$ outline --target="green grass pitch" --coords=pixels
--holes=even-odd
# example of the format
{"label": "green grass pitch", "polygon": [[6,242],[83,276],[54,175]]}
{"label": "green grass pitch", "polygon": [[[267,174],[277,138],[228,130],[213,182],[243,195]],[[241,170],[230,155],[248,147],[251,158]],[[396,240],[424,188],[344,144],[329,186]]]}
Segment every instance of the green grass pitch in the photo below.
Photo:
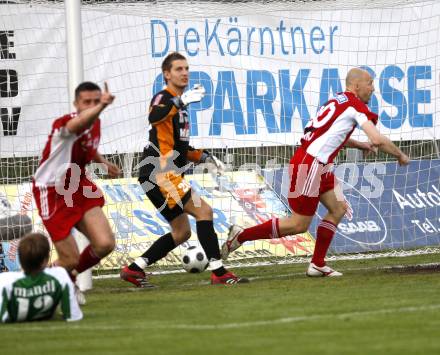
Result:
{"label": "green grass pitch", "polygon": [[237,274],[253,278],[251,283],[233,286],[212,286],[208,284],[209,273],[160,275],[152,279],[159,287],[153,290],[137,290],[116,279],[96,280],[92,291],[87,294],[88,303],[83,309],[85,317],[83,321],[68,324],[60,320],[23,324],[4,325],[0,327],[1,354],[183,354],[239,354],[243,355],[260,354],[351,354],[421,354],[425,355],[440,354],[440,272],[436,270],[401,271],[391,269],[386,266],[440,262],[440,254],[412,257],[333,262],[332,266],[345,273],[342,278],[307,278],[304,274],[306,265],[278,265],[236,269]]}

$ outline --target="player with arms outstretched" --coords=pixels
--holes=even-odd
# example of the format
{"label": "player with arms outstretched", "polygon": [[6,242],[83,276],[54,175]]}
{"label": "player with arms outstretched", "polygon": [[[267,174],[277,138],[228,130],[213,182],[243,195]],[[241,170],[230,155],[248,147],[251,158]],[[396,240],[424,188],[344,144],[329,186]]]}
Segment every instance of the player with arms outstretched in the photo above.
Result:
{"label": "player with arms outstretched", "polygon": [[191,232],[188,215],[193,216],[196,220],[196,226],[198,238],[208,258],[212,284],[232,284],[249,281],[238,277],[224,268],[221,259],[217,236],[213,224],[213,212],[211,207],[192,190],[190,185],[183,177],[188,162],[220,164],[218,160],[205,151],[192,148],[189,144],[189,124],[187,107],[190,103],[200,101],[205,93],[204,87],[198,86],[184,93],[189,81],[189,68],[186,58],[180,54],[176,52],[167,55],[162,64],[162,71],[167,87],[155,95],[151,101],[148,118],[151,125],[149,136],[149,145],[144,149],[139,176],[139,180],[148,198],[170,224],[171,232],[164,235],[154,242],[149,249],[131,264],[123,268],[120,274],[122,279],[132,283],[138,287],[151,287],[143,269],[163,258],[172,250],[190,238]]}
{"label": "player with arms outstretched", "polygon": [[[86,174],[86,165],[93,161],[106,165],[109,176],[115,177],[120,174],[120,168],[106,160],[98,151],[100,136],[100,113],[113,102],[114,96],[110,93],[106,84],[103,92],[94,82],[83,82],[75,89],[75,100],[74,104],[77,111],[58,118],[53,122],[52,129],[42,155],[41,161],[33,179],[33,194],[42,220],[53,242],[59,258],[54,264],[64,267],[74,279],[76,275],[95,265],[113,250],[115,245],[115,239],[108,221],[102,210],[105,201],[102,193]],[[73,227],[77,228],[90,241],[90,245],[80,254],[74,238],[71,233]]]}
{"label": "player with arms outstretched", "polygon": [[4,323],[27,321],[43,320],[52,318],[58,306],[60,306],[65,321],[76,321],[82,319],[83,315],[79,307],[74,291],[74,286],[69,276],[64,268],[58,267],[46,268],[49,260],[50,248],[48,239],[40,233],[33,233],[25,236],[19,241],[18,254],[23,271],[0,273],[0,321]]}
{"label": "player with arms outstretched", "polygon": [[[338,94],[321,107],[315,118],[311,119],[305,128],[300,147],[296,151],[290,162],[291,182],[288,200],[293,213],[292,217],[282,218],[276,218],[251,228],[243,229],[238,226],[232,226],[227,240],[222,247],[222,258],[226,259],[230,253],[247,241],[271,238],[278,238],[288,235],[293,235],[306,232],[316,211],[319,201],[329,210],[318,226],[314,253],[306,274],[310,276],[342,276],[340,272],[334,270],[325,264],[325,257],[338,225],[348,209],[340,186],[331,170],[333,160],[343,146],[351,147],[360,149],[367,153],[374,152],[378,149],[397,158],[399,164],[403,166],[409,164],[409,158],[385,136],[381,135],[375,126],[378,119],[378,115],[370,111],[367,105],[374,90],[373,80],[367,72],[358,68],[353,68],[348,73],[346,79],[346,91]],[[368,136],[371,143],[357,141],[349,138],[358,124]]]}

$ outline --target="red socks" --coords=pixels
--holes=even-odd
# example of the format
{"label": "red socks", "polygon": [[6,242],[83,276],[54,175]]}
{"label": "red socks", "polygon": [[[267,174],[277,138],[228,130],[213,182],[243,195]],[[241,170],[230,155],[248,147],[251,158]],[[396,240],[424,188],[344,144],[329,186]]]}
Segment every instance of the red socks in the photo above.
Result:
{"label": "red socks", "polygon": [[[338,226],[333,223],[323,219],[318,226],[316,242],[312,262],[319,267],[325,266],[325,257]],[[240,243],[243,243],[247,241],[252,241],[256,240],[282,237],[279,230],[279,222],[278,218],[273,218],[273,219],[252,227],[245,229],[237,238]]]}
{"label": "red socks", "polygon": [[326,220],[322,220],[318,226],[317,231],[317,235],[315,247],[314,252],[312,259],[312,263],[319,267],[325,266],[325,262],[324,260],[327,252],[329,248],[330,244],[337,229],[337,226],[331,222]]}
{"label": "red socks", "polygon": [[269,220],[261,224],[246,229],[238,236],[237,240],[241,243],[248,241],[273,238],[280,238],[281,236],[279,230],[279,218],[274,218],[271,220]]}
{"label": "red socks", "polygon": [[91,245],[88,245],[83,251],[80,256],[79,262],[76,268],[74,269],[79,273],[80,273],[86,270],[99,263],[101,259],[95,254],[91,247]]}

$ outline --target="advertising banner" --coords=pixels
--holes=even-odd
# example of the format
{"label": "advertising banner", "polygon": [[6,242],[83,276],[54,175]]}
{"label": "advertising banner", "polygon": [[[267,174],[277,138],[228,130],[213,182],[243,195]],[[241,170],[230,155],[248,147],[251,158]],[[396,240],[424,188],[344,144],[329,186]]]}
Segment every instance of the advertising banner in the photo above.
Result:
{"label": "advertising banner", "polygon": [[[440,37],[438,22],[440,4],[437,0],[391,7],[384,2],[383,8],[339,9],[328,8],[320,11],[297,4],[279,3],[259,4],[259,12],[239,10],[239,4],[197,3],[200,10],[192,13],[184,2],[173,4],[173,13],[186,16],[169,17],[153,3],[82,6],[85,79],[102,83],[106,80],[116,97],[115,104],[103,113],[102,153],[140,152],[145,144],[148,130],[146,115],[152,95],[164,86],[160,64],[170,51],[179,51],[187,57],[190,65],[190,86],[202,84],[207,93],[201,102],[192,104],[189,108],[191,134],[194,146],[213,147],[226,147],[296,144],[302,134],[304,125],[330,96],[344,89],[346,72],[354,66],[362,66],[373,76],[376,89],[370,103],[370,108],[380,116],[380,131],[394,140],[427,140],[440,139],[440,126],[438,118],[439,96],[439,46],[432,40]],[[39,155],[50,130],[51,122],[68,111],[64,6],[3,4],[0,15],[1,63],[1,105],[0,150],[2,157]],[[363,135],[356,131],[353,137],[363,139]]]}
{"label": "advertising banner", "polygon": [[[412,161],[408,167],[399,167],[396,163],[343,164],[336,166],[335,172],[349,206],[349,212],[340,223],[331,247],[333,253],[356,253],[376,251],[412,249],[440,245],[440,160]],[[214,226],[221,244],[226,239],[229,226],[234,223],[247,227],[272,218],[290,215],[287,203],[289,180],[287,168],[263,171],[264,178],[252,171],[231,172],[219,178],[206,174],[186,175],[186,179],[200,196],[212,206],[214,214]],[[168,224],[146,197],[136,179],[95,180],[105,194],[106,204],[103,210],[109,219],[117,240],[116,250],[100,264],[100,268],[117,268],[143,253],[157,238],[169,231]],[[249,242],[229,256],[231,260],[249,260],[257,258],[267,258],[310,255],[314,248],[314,237],[318,223],[326,213],[326,209],[320,205],[308,233],[277,239]],[[33,220],[33,230],[45,232],[32,199],[29,184],[17,185],[1,185],[0,191],[10,202],[11,215],[25,214]],[[197,244],[195,220],[190,216],[192,235],[189,241],[171,252],[158,265],[175,267],[180,265],[180,256],[186,247]],[[11,270],[18,268],[16,252],[17,240],[7,241],[2,240],[4,265]]]}
{"label": "advertising banner", "polygon": [[[185,175],[186,180],[190,182],[192,188],[214,209],[214,227],[221,245],[227,236],[230,223],[237,223],[244,226],[251,226],[276,216],[284,216],[288,214],[288,210],[278,197],[264,182],[262,177],[253,172],[234,172],[226,175],[219,180],[208,174]],[[112,229],[115,233],[117,244],[115,251],[108,257],[102,261],[99,267],[104,269],[121,267],[143,253],[158,237],[169,232],[169,225],[147,198],[136,179],[94,180],[103,192],[106,200],[104,211],[110,221]],[[242,248],[231,254],[230,260],[241,260],[261,258],[282,257],[289,255],[310,255],[314,247],[314,240],[308,232],[300,235],[273,240],[250,242],[245,244]],[[30,184],[0,186],[0,191],[6,195],[14,207],[14,213],[21,208],[34,220],[34,230],[46,233],[30,193]],[[189,217],[192,233],[190,240],[174,250],[157,264],[175,267],[181,265],[180,257],[185,248],[198,243],[195,220]],[[5,263],[8,269],[13,270],[18,267],[16,252],[17,241],[2,241]],[[56,259],[56,255],[53,251],[52,260]]]}

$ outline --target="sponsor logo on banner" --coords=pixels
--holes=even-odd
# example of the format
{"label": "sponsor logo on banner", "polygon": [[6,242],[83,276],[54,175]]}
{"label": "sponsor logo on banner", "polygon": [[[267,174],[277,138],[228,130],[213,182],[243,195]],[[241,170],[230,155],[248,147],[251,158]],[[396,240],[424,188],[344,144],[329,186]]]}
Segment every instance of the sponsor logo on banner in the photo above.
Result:
{"label": "sponsor logo on banner", "polygon": [[[344,176],[339,176],[350,213],[342,220],[331,246],[333,253],[353,253],[373,251],[404,249],[440,245],[440,160],[412,161],[408,167],[403,168],[394,163],[375,163],[373,169],[367,164],[356,164],[359,174],[350,174],[350,181],[344,181]],[[251,226],[274,217],[281,217],[291,214],[285,202],[289,179],[287,167],[263,170],[264,178],[252,171],[231,172],[220,178],[213,179],[210,174],[189,174],[185,177],[193,189],[211,205],[214,213],[214,227],[221,243],[226,239],[229,226],[234,223],[244,226]],[[117,239],[116,250],[100,264],[105,268],[116,268],[140,255],[159,237],[169,231],[169,225],[146,197],[139,183],[133,179],[95,180],[105,194],[106,204],[103,209],[109,219]],[[308,232],[300,235],[245,243],[243,247],[231,254],[231,259],[270,257],[279,257],[291,255],[309,255],[314,249],[314,240]],[[30,184],[0,186],[0,190],[8,199],[14,211],[22,211],[32,218],[34,231],[45,231],[34,202],[30,200]],[[182,248],[197,244],[195,219],[190,218],[192,236],[188,242],[168,254],[158,265],[179,265]],[[7,267],[11,270],[18,268],[15,242],[2,242],[3,258]],[[315,231],[320,218],[314,218],[310,230]],[[326,212],[324,206],[319,206],[317,216],[322,217]],[[374,168],[378,173],[373,176]],[[55,252],[51,257],[56,258]]]}
{"label": "sponsor logo on banner", "polygon": [[[357,189],[353,186],[343,181],[338,181],[343,187],[345,199],[349,206],[349,209],[352,211],[348,217],[347,214],[338,226],[337,234],[348,240],[358,243],[361,247],[363,246],[367,247],[371,245],[379,245],[384,242],[387,236],[387,228],[384,220],[379,211],[372,201],[366,197]],[[321,220],[324,215],[322,214],[322,209],[318,209],[317,215]]]}

